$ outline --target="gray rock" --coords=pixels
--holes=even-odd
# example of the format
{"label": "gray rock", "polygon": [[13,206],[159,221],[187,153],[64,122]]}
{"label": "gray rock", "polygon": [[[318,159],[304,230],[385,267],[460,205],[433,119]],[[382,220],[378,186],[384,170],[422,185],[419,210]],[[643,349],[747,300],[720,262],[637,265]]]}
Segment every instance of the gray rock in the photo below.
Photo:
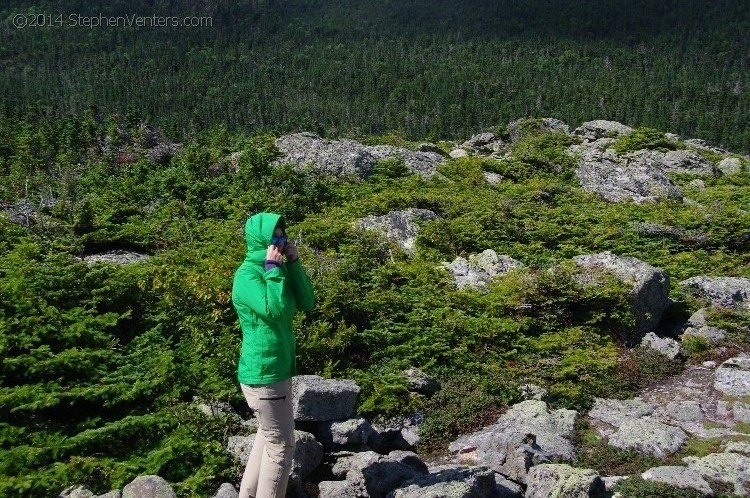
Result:
{"label": "gray rock", "polygon": [[629,162],[626,158],[618,156],[612,149],[603,150],[593,147],[579,147],[571,146],[569,150],[580,154],[579,164],[574,172],[581,186],[584,190],[598,194],[605,200],[611,202],[621,202],[632,201],[636,203],[652,202],[662,199],[683,200],[684,196],[682,192],[666,175],[659,167],[636,161]]}
{"label": "gray rock", "polygon": [[58,496],[58,498],[94,498],[95,494],[83,485],[71,485],[61,492]]}
{"label": "gray rock", "polygon": [[614,121],[600,120],[591,121],[585,122],[579,127],[575,129],[573,133],[589,139],[609,138],[622,136],[634,132],[633,128]]}
{"label": "gray rock", "polygon": [[116,489],[118,490],[113,490],[101,495],[99,495],[95,498],[122,498],[122,490]]}
{"label": "gray rock", "polygon": [[453,274],[455,286],[459,289],[467,287],[477,288],[483,290],[487,290],[487,284],[491,281],[494,276],[504,274],[514,269],[522,268],[524,264],[506,255],[498,255],[493,249],[487,249],[481,253],[470,255],[468,260],[459,256],[452,262],[443,262],[441,265]]}
{"label": "gray rock", "polygon": [[750,484],[750,473],[747,472],[750,467],[750,457],[735,453],[726,453],[716,453],[710,454],[701,458],[697,457],[686,457],[682,460],[687,464],[690,469],[695,471],[705,478],[729,484],[734,486],[734,493],[739,496],[747,496],[747,485]]}
{"label": "gray rock", "polygon": [[682,429],[664,424],[650,417],[628,420],[621,424],[617,431],[609,437],[609,445],[625,450],[632,449],[661,458],[680,449],[687,438],[687,434]]}
{"label": "gray rock", "polygon": [[317,171],[342,177],[364,178],[370,175],[380,159],[391,158],[401,158],[410,172],[429,177],[435,173],[435,167],[445,161],[440,153],[434,152],[413,151],[405,148],[384,145],[366,146],[356,141],[347,139],[337,140],[327,140],[310,133],[297,133],[279,137],[275,142],[276,146],[285,156],[272,162],[272,166],[283,164],[293,164],[297,169],[310,164]]}
{"label": "gray rock", "polygon": [[516,142],[520,140],[525,132],[529,130],[537,132],[548,132],[570,134],[570,127],[564,122],[558,119],[552,118],[543,118],[539,119],[525,118],[511,121],[508,125],[508,132],[512,142]]}
{"label": "gray rock", "polygon": [[341,421],[332,421],[320,423],[316,432],[316,436],[325,449],[337,448],[343,446],[349,446],[364,445],[372,435],[374,430],[369,421],[363,418],[354,418]]}
{"label": "gray rock", "polygon": [[497,173],[484,171],[483,174],[488,183],[492,185],[500,183],[503,179],[504,177],[501,175]]}
{"label": "gray rock", "polygon": [[319,484],[320,498],[360,498],[364,497],[383,498],[407,481],[428,473],[427,467],[418,457],[415,453],[404,451],[394,451],[385,456],[371,451],[364,451],[346,458],[346,479],[342,481],[324,481]]}
{"label": "gray rock", "polygon": [[750,309],[750,279],[742,277],[718,277],[696,276],[680,282],[679,286],[700,298],[707,299],[715,306],[746,309]]}
{"label": "gray rock", "polygon": [[673,339],[669,338],[661,338],[652,332],[648,332],[643,338],[640,345],[643,347],[652,349],[666,356],[671,359],[675,359],[681,352],[680,343]]}
{"label": "gray rock", "polygon": [[705,326],[698,328],[690,327],[685,330],[681,337],[681,341],[691,337],[697,337],[716,342],[724,340],[726,336],[726,331],[715,327]]}
{"label": "gray rock", "polygon": [[705,182],[701,179],[694,179],[687,183],[692,188],[698,190],[704,190],[706,187]]}
{"label": "gray rock", "polygon": [[[110,263],[124,265],[148,261],[150,257],[148,255],[130,251],[120,250],[112,250],[106,252],[85,256],[82,260],[86,262],[88,266],[100,263]],[[81,258],[75,257],[75,259],[81,260]]]}
{"label": "gray rock", "polygon": [[525,384],[520,387],[521,395],[524,400],[533,400],[546,401],[548,395],[548,391],[542,387],[534,384]]}
{"label": "gray rock", "polygon": [[424,221],[438,218],[437,214],[430,210],[414,208],[409,208],[399,211],[391,211],[385,215],[379,216],[371,215],[357,221],[356,225],[360,228],[367,230],[376,230],[384,232],[387,237],[397,242],[402,248],[408,252],[412,252],[419,229],[418,221]]}
{"label": "gray rock", "polygon": [[403,417],[396,417],[385,420],[379,420],[373,421],[373,426],[374,432],[367,442],[368,446],[381,452],[392,450],[405,450],[410,451],[416,448],[419,441],[419,426],[424,420],[424,414],[421,412],[415,412]]}
{"label": "gray rock", "polygon": [[698,154],[694,152],[686,150],[678,150],[663,152],[652,150],[642,150],[630,153],[621,156],[631,165],[638,166],[646,166],[660,169],[666,173],[683,173],[699,175],[712,175],[716,174],[718,170],[708,161]]}
{"label": "gray rock", "polygon": [[204,400],[194,395],[192,402],[196,405],[196,408],[208,417],[218,417],[224,415],[236,415],[234,410],[228,402],[212,399]]}
{"label": "gray rock", "polygon": [[750,404],[742,402],[736,401],[733,403],[732,410],[733,418],[735,422],[746,423],[750,423]]}
{"label": "gray rock", "polygon": [[673,419],[678,421],[693,422],[701,421],[704,417],[703,409],[698,401],[689,400],[687,401],[671,402],[667,404],[667,414]]}
{"label": "gray rock", "polygon": [[495,498],[523,498],[523,488],[518,484],[506,478],[500,474],[495,473],[495,481],[496,485],[495,490]]}
{"label": "gray rock", "polygon": [[440,388],[440,383],[417,368],[411,367],[403,372],[407,380],[407,387],[409,391],[423,394],[429,396],[435,394]]}
{"label": "gray rock", "polygon": [[355,407],[360,388],[353,380],[334,380],[312,375],[294,376],[292,384],[294,419],[298,421],[322,421],[341,420],[351,418],[355,415]]}
{"label": "gray rock", "polygon": [[634,420],[653,413],[655,407],[651,404],[645,402],[639,397],[627,400],[595,398],[595,402],[593,407],[589,413],[589,417],[606,423],[618,428],[625,422],[629,420]]}
{"label": "gray rock", "polygon": [[724,452],[731,453],[735,453],[747,456],[750,456],[750,441],[729,441],[724,451]]}
{"label": "gray rock", "polygon": [[609,250],[602,253],[590,255],[580,255],[573,258],[579,266],[596,272],[601,271],[610,271],[623,281],[632,282],[633,286],[629,296],[631,309],[636,321],[636,328],[632,331],[626,331],[626,336],[622,338],[632,345],[637,344],[646,333],[656,328],[664,311],[671,304],[668,297],[670,286],[669,277],[665,271],[633,257],[614,255]]}
{"label": "gray rock", "polygon": [[742,171],[742,163],[741,159],[734,157],[723,158],[717,165],[717,168],[723,173],[727,175],[734,174],[738,173]]}
{"label": "gray rock", "polygon": [[661,483],[680,488],[694,489],[704,494],[704,496],[713,496],[713,492],[709,484],[703,479],[699,473],[691,469],[679,466],[662,466],[649,469],[640,475],[644,480]]}
{"label": "gray rock", "polygon": [[213,498],[238,498],[239,495],[238,492],[232,484],[228,483],[223,483],[217,491]]}
{"label": "gray rock", "polygon": [[566,438],[572,436],[576,414],[576,411],[563,409],[550,411],[545,402],[536,400],[527,400],[513,406],[492,425],[458,438],[449,444],[449,451],[466,460],[474,460],[476,464],[487,466],[519,482],[523,482],[527,471],[533,465],[545,462],[550,458],[565,460],[573,460],[575,456],[573,444]]}
{"label": "gray rock", "polygon": [[633,227],[637,233],[644,235],[673,239],[694,246],[701,247],[707,245],[709,241],[708,235],[699,231],[691,231],[685,230],[675,227],[662,225],[649,222],[634,222]]}
{"label": "gray rock", "polygon": [[693,148],[713,152],[719,154],[727,154],[730,152],[725,149],[719,148],[715,146],[708,144],[705,140],[699,139],[684,139],[685,144],[689,145]]}
{"label": "gray rock", "polygon": [[607,492],[612,492],[615,485],[620,482],[624,480],[629,478],[631,476],[606,476],[601,478],[604,483]]}
{"label": "gray rock", "polygon": [[741,397],[746,396],[750,396],[750,357],[735,357],[725,361],[715,370],[714,385],[715,389],[727,395]]}
{"label": "gray rock", "polygon": [[531,468],[527,480],[526,498],[547,498],[551,497],[568,498],[577,498],[604,497],[606,493],[605,486],[598,473],[591,469],[583,469],[575,468],[565,464],[544,464]]}
{"label": "gray rock", "polygon": [[176,498],[176,495],[169,484],[164,479],[159,476],[153,475],[141,476],[136,478],[131,482],[125,486],[122,492],[122,498]]}
{"label": "gray rock", "polygon": [[437,473],[418,476],[405,482],[398,488],[388,493],[387,498],[480,498],[493,495],[496,487],[495,472],[487,468],[478,468],[465,468],[447,469]]}
{"label": "gray rock", "polygon": [[467,151],[463,149],[458,148],[450,151],[449,156],[454,159],[456,159],[468,157],[468,153]]}

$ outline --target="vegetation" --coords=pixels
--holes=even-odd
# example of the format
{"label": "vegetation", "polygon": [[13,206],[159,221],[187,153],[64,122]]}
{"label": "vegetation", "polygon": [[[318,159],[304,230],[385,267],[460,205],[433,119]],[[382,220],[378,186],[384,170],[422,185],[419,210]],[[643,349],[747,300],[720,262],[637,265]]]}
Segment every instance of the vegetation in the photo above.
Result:
{"label": "vegetation", "polygon": [[[542,0],[514,1],[463,0],[459,9],[451,0],[370,1],[360,0],[219,0],[214,2],[114,0],[101,5],[74,0],[11,0],[1,6],[0,91],[3,113],[46,119],[80,114],[93,105],[104,113],[154,122],[178,141],[222,123],[234,131],[252,133],[306,130],[329,136],[399,134],[410,140],[462,139],[485,128],[523,116],[553,116],[575,125],[594,119],[612,119],[633,126],[645,126],[706,140],[738,152],[750,152],[750,75],[748,65],[750,16],[742,1],[633,2],[589,0],[550,3]],[[126,27],[125,16],[206,16],[203,26]],[[17,14],[41,15],[40,26],[13,27],[13,17]],[[69,16],[93,17],[99,27],[73,26]],[[98,16],[122,16],[120,26],[102,27]]]}

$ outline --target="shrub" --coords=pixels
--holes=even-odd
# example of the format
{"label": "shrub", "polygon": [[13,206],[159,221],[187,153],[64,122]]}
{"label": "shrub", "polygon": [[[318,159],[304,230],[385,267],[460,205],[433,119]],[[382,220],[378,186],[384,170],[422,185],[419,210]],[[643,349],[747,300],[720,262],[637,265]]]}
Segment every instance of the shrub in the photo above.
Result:
{"label": "shrub", "polygon": [[663,152],[680,148],[677,142],[666,137],[665,133],[655,129],[643,127],[635,130],[629,134],[623,136],[616,141],[613,147],[618,154],[623,154],[645,149],[652,150],[659,150]]}

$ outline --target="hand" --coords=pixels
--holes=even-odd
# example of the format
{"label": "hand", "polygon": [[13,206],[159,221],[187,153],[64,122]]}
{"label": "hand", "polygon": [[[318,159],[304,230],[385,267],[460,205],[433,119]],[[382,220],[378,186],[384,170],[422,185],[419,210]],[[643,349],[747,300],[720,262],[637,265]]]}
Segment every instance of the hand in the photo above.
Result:
{"label": "hand", "polygon": [[266,260],[272,260],[277,262],[281,265],[282,259],[282,252],[274,245],[268,245],[267,251]]}
{"label": "hand", "polygon": [[284,247],[283,252],[286,256],[288,262],[298,259],[298,249],[296,245],[292,243],[287,243]]}

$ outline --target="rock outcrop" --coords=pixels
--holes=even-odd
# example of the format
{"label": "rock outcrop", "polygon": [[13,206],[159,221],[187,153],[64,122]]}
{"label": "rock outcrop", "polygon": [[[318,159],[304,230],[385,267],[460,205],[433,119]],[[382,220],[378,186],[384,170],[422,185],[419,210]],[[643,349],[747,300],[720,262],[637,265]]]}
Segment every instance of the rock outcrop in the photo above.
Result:
{"label": "rock outcrop", "polygon": [[693,293],[696,297],[709,300],[713,306],[722,307],[744,309],[750,309],[750,278],[738,277],[721,277],[695,276],[679,282],[679,286],[689,292]]}
{"label": "rock outcrop", "polygon": [[491,281],[494,276],[506,273],[513,269],[522,268],[524,264],[506,255],[498,255],[493,249],[487,249],[481,253],[469,255],[468,260],[462,257],[457,257],[451,262],[443,262],[441,265],[453,274],[455,286],[459,289],[467,287],[483,290],[487,290],[487,284]]}
{"label": "rock outcrop", "polygon": [[391,211],[385,215],[379,216],[372,215],[361,219],[356,222],[357,226],[363,229],[380,231],[385,233],[386,237],[398,243],[406,252],[412,252],[419,229],[418,221],[432,220],[438,218],[437,214],[431,210],[415,208],[408,208],[408,209],[397,211]]}

